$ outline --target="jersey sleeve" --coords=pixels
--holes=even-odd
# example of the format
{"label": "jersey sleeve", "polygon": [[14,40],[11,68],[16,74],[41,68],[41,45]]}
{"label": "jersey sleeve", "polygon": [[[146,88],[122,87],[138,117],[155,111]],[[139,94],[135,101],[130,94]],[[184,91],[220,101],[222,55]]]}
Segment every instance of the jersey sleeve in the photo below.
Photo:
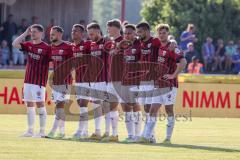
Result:
{"label": "jersey sleeve", "polygon": [[21,44],[20,42],[21,48],[20,50],[23,51],[29,52],[29,48],[31,45],[31,43],[29,42],[22,42]]}
{"label": "jersey sleeve", "polygon": [[158,38],[154,38],[152,44],[153,45],[152,48],[152,58],[153,62],[156,62],[157,61],[158,53],[160,45],[160,40]]}

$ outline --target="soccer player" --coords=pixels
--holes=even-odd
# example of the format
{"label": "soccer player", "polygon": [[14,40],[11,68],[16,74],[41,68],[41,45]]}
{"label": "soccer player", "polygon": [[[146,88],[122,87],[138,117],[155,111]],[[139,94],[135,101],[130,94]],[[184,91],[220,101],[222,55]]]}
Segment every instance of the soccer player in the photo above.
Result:
{"label": "soccer player", "polygon": [[[90,140],[93,140],[100,141],[102,137],[101,136],[101,131],[102,111],[103,107],[102,107],[107,87],[106,80],[107,82],[106,76],[107,76],[106,72],[106,68],[107,56],[104,47],[107,40],[101,36],[101,29],[98,23],[90,23],[87,27],[87,32],[89,37],[92,41],[91,45],[91,49],[90,53],[92,57],[91,61],[91,65],[92,64],[90,69],[91,73],[94,76],[89,80],[91,80],[90,85],[91,83],[91,95],[93,108],[95,125],[95,131],[96,132],[91,135]],[[98,62],[100,61],[101,63]]]}
{"label": "soccer player", "polygon": [[[28,131],[21,136],[26,137],[30,137],[34,136],[34,126],[35,118],[36,114],[34,105],[36,104],[39,113],[40,131],[36,136],[39,137],[45,137],[45,133],[46,119],[47,114],[45,106],[45,94],[46,90],[45,87],[47,82],[48,76],[48,72],[51,50],[49,45],[42,41],[44,30],[43,25],[35,24],[30,27],[21,35],[13,41],[12,45],[16,48],[20,49],[28,53],[27,63],[24,84],[23,95],[23,99],[27,106]],[[23,42],[27,36],[31,35],[31,41]]]}
{"label": "soccer player", "polygon": [[175,42],[172,42],[168,40],[168,39],[170,28],[168,24],[159,24],[157,28],[158,37],[159,37],[161,44],[159,50],[157,59],[159,64],[161,64],[169,67],[168,73],[163,76],[158,78],[155,83],[157,88],[153,93],[152,104],[150,111],[150,117],[148,121],[147,122],[145,139],[149,139],[152,133],[157,121],[158,112],[160,107],[163,105],[165,106],[165,110],[167,115],[167,125],[166,138],[163,143],[170,143],[175,122],[174,114],[174,110],[173,107],[176,100],[178,83],[177,81],[177,77],[179,73],[183,71],[187,63],[185,58],[183,57],[183,53],[179,50],[177,46],[174,46]]}
{"label": "soccer player", "polygon": [[54,138],[56,130],[58,129],[58,126],[60,132],[56,138],[64,138],[65,136],[65,113],[64,108],[66,104],[68,104],[70,97],[70,93],[72,81],[72,77],[71,72],[73,67],[72,64],[73,55],[72,46],[69,42],[62,41],[63,33],[64,32],[62,28],[58,26],[54,26],[51,28],[50,35],[50,39],[52,44],[51,49],[51,58],[53,62],[53,69],[54,67],[53,75],[52,96],[53,103],[54,101],[56,105],[55,117],[54,121],[53,126],[50,132],[46,137],[47,138]]}
{"label": "soccer player", "polygon": [[[159,39],[157,38],[152,37],[150,33],[150,28],[149,24],[145,22],[141,22],[136,26],[137,30],[137,35],[139,36],[141,43],[141,49],[140,62],[142,62],[143,63],[142,68],[143,71],[147,71],[148,69],[148,63],[153,63],[157,60],[153,58],[156,57],[159,47],[160,43]],[[139,103],[143,104],[144,106],[144,110],[146,115],[146,119],[144,129],[142,133],[142,136],[144,136],[146,131],[146,122],[148,118],[149,120],[149,110],[151,106],[152,92],[154,90],[154,86],[153,75],[149,74],[147,75],[142,77],[141,83],[139,88],[141,93],[142,91],[143,93],[142,98],[139,98]],[[155,138],[153,133],[152,137],[152,141],[155,141]]]}
{"label": "soccer player", "polygon": [[[135,25],[131,24],[126,24],[124,27],[123,32],[124,36],[124,40],[131,42],[132,46],[129,48],[123,51],[124,59],[124,70],[121,88],[121,94],[123,101],[121,104],[122,108],[125,113],[125,122],[128,134],[128,138],[126,138],[125,142],[133,142],[141,136],[141,125],[142,119],[141,108],[139,104],[137,102],[137,97],[136,92],[132,92],[131,89],[137,89],[140,84],[140,81],[132,79],[131,80],[131,75],[133,76],[137,76],[137,74],[135,73],[136,69],[129,66],[135,62],[138,62],[140,57],[141,51],[140,46],[140,42],[136,37],[136,29]],[[133,72],[133,74],[129,74],[129,72]]]}
{"label": "soccer player", "polygon": [[[112,47],[108,54],[108,65],[107,69],[108,81],[108,87],[107,85],[109,96],[110,94],[108,101],[110,105],[110,108],[106,109],[107,107],[103,108],[105,109],[105,120],[106,128],[105,133],[102,138],[102,141],[106,142],[110,141],[113,142],[117,142],[118,140],[118,128],[119,114],[118,109],[119,101],[121,101],[121,99],[118,93],[121,90],[122,68],[118,66],[121,64],[118,64],[114,63],[114,59],[115,60],[119,61],[113,57],[118,53],[117,49],[117,45],[123,40],[123,36],[120,34],[121,28],[121,24],[120,20],[116,19],[114,19],[107,22],[107,28],[108,36],[112,39],[112,43],[113,43]],[[112,125],[112,134],[110,137],[110,128]]]}
{"label": "soccer player", "polygon": [[90,98],[90,85],[88,80],[87,82],[84,76],[90,72],[87,72],[87,67],[89,67],[90,63],[90,61],[82,62],[85,60],[83,56],[90,55],[91,45],[91,41],[87,41],[83,40],[84,35],[85,33],[85,29],[83,25],[79,24],[75,24],[72,28],[72,36],[73,44],[72,42],[74,61],[76,74],[75,75],[75,86],[76,96],[77,102],[80,108],[80,114],[79,125],[78,129],[74,135],[73,134],[73,139],[86,139],[88,136],[88,109],[87,107],[89,103]]}

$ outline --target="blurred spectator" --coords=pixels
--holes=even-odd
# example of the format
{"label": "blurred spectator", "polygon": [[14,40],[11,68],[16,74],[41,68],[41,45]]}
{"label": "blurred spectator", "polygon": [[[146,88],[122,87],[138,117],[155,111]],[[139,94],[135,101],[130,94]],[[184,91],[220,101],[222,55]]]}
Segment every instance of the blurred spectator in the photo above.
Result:
{"label": "blurred spectator", "polygon": [[17,26],[15,22],[13,20],[13,15],[10,14],[7,19],[7,21],[3,23],[2,27],[3,31],[3,35],[2,35],[4,40],[6,40],[8,45],[9,45],[10,49],[12,48],[12,36],[16,34],[17,32]]}
{"label": "blurred spectator", "polygon": [[6,66],[10,63],[10,50],[8,46],[8,42],[5,40],[3,40],[1,44],[1,49],[2,59],[2,63],[5,67]]}
{"label": "blurred spectator", "polygon": [[234,41],[231,40],[227,43],[229,44],[225,47],[226,53],[225,51],[226,59],[225,66],[225,70],[227,74],[230,73],[232,65],[232,57],[236,52],[236,46],[234,45]]}
{"label": "blurred spectator", "polygon": [[221,72],[223,71],[223,64],[225,67],[225,52],[226,52],[223,40],[222,39],[218,39],[216,47],[216,54],[215,52],[216,57],[217,69],[218,67]]}
{"label": "blurred spectator", "polygon": [[48,42],[49,44],[50,40],[50,32],[51,28],[55,25],[55,19],[52,18],[50,21],[50,23],[46,28],[45,36],[46,42]]}
{"label": "blurred spectator", "polygon": [[[24,56],[23,52],[16,48],[13,48],[12,50],[13,60],[13,64],[15,65],[19,64],[20,65],[24,65]],[[21,29],[19,29],[17,34],[12,37],[12,41],[13,41],[19,36],[23,33]]]}
{"label": "blurred spectator", "polygon": [[195,30],[195,26],[192,24],[188,24],[187,30],[183,32],[182,33],[180,37],[180,42],[181,40],[180,45],[181,49],[185,52],[187,49],[187,44],[189,43],[193,43],[198,41],[198,38],[197,40],[195,33],[194,35]]}
{"label": "blurred spectator", "polygon": [[28,24],[26,19],[24,17],[21,21],[21,23],[19,27],[18,26],[18,31],[19,29],[22,33],[26,31],[28,27]]}
{"label": "blurred spectator", "polygon": [[199,55],[197,51],[195,50],[194,45],[193,43],[188,43],[187,47],[187,51],[184,53],[186,54],[184,54],[188,64],[192,61],[192,57],[194,56],[199,57]]}
{"label": "blurred spectator", "polygon": [[169,35],[168,38],[169,42],[171,40],[175,40],[175,37],[173,35]]}
{"label": "blurred spectator", "polygon": [[232,63],[234,64],[233,71],[234,74],[240,74],[240,47],[238,47],[235,53],[232,57]]}
{"label": "blurred spectator", "polygon": [[32,16],[31,21],[31,25],[35,24],[39,24],[39,18],[36,16]]}
{"label": "blurred spectator", "polygon": [[190,64],[189,62],[188,69],[188,73],[197,74],[203,73],[203,64],[201,63],[199,63],[199,58],[198,60],[197,56],[193,56],[192,58],[192,62]]}
{"label": "blurred spectator", "polygon": [[204,65],[207,73],[210,69],[212,71],[216,70],[217,65],[216,61],[217,63],[215,55],[215,48],[213,44],[212,45],[212,41],[213,41],[211,37],[207,37],[206,41],[202,46],[202,56],[204,61]]}
{"label": "blurred spectator", "polygon": [[85,28],[86,26],[86,21],[84,20],[80,20],[79,23],[80,24],[84,26]]}
{"label": "blurred spectator", "polygon": [[84,20],[80,20],[79,23],[80,24],[84,26],[85,30],[84,34],[83,35],[83,40],[88,40],[89,39],[86,29],[86,21]]}

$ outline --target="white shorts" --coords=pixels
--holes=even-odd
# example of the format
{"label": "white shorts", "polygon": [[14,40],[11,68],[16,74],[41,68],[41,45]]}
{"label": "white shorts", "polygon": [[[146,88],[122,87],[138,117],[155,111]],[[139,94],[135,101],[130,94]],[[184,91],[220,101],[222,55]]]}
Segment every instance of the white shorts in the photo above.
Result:
{"label": "white shorts", "polygon": [[56,103],[57,102],[68,102],[70,99],[71,86],[69,85],[53,85],[52,88],[52,101]]}
{"label": "white shorts", "polygon": [[93,82],[95,83],[90,83],[91,87],[91,99],[94,100],[100,100],[102,101],[106,100],[107,96],[107,86],[106,82]]}
{"label": "white shorts", "polygon": [[137,103],[138,97],[138,91],[139,93],[138,87],[137,85],[133,85],[125,86],[127,85],[122,85],[121,88],[121,95],[120,95],[122,100],[124,101],[120,103]]}
{"label": "white shorts", "polygon": [[117,102],[122,103],[123,101],[120,95],[121,93],[121,82],[119,81],[115,82],[112,82],[108,83],[107,88],[108,97],[107,95],[107,101],[112,102]]}
{"label": "white shorts", "polygon": [[23,101],[28,102],[45,102],[45,97],[46,89],[45,87],[33,84],[24,83],[23,96]]}
{"label": "white shorts", "polygon": [[154,81],[144,81],[140,83],[139,90],[139,94],[138,103],[143,105],[147,104],[151,104],[152,102],[152,97],[154,89]]}
{"label": "white shorts", "polygon": [[171,105],[175,104],[177,93],[177,88],[175,87],[171,88],[172,89],[168,88],[163,88],[159,89],[159,88],[154,91],[152,99],[152,103],[160,104],[165,105]]}
{"label": "white shorts", "polygon": [[82,99],[91,100],[91,91],[90,93],[91,89],[91,85],[90,87],[89,83],[75,83],[75,92],[76,98],[77,100]]}

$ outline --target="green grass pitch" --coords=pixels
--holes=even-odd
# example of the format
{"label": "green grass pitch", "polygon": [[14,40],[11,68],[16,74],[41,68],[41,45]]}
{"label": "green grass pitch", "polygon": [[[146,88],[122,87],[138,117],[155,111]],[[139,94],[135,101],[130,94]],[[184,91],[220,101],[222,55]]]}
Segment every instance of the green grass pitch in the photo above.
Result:
{"label": "green grass pitch", "polygon": [[[48,139],[22,138],[18,137],[26,130],[26,115],[0,115],[0,160],[129,160],[209,160],[240,160],[240,119],[231,119],[217,118],[213,119],[205,118],[192,118],[192,121],[183,122],[183,121],[176,122],[176,125],[172,141],[173,145],[164,145],[160,143],[164,138],[165,134],[165,122],[158,122],[156,132],[158,143],[153,145],[135,144],[111,143],[78,142],[72,141],[54,140]],[[67,136],[73,134],[77,127],[77,122],[71,122],[66,122],[66,130]],[[126,131],[124,122],[120,122],[119,129],[120,140],[123,140],[126,136]],[[54,116],[48,116],[47,132],[49,130],[53,121]],[[91,133],[93,130],[93,121],[90,121],[90,131]],[[36,129],[38,126],[38,121],[36,121]]]}

